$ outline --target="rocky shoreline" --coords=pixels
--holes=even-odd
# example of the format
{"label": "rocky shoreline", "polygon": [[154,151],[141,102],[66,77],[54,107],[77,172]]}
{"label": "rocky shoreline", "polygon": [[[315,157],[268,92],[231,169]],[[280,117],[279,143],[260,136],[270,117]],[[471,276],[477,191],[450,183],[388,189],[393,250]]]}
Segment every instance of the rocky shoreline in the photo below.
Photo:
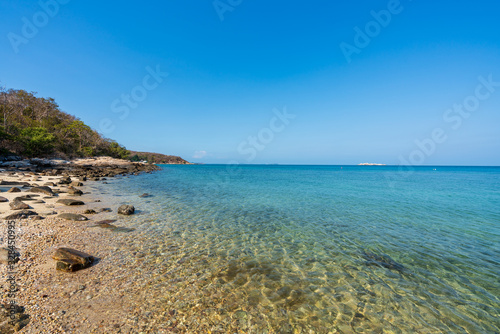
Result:
{"label": "rocky shoreline", "polygon": [[144,316],[140,305],[127,298],[124,290],[116,290],[117,279],[116,265],[117,252],[129,253],[128,258],[134,259],[134,253],[123,246],[123,232],[133,231],[121,226],[120,217],[134,213],[135,208],[130,204],[119,207],[109,207],[104,194],[90,193],[88,184],[121,175],[135,175],[145,172],[150,173],[160,168],[155,165],[129,162],[115,159],[100,158],[68,162],[39,160],[9,162],[0,164],[0,262],[1,286],[0,333],[135,333],[148,330],[147,321],[140,321]]}

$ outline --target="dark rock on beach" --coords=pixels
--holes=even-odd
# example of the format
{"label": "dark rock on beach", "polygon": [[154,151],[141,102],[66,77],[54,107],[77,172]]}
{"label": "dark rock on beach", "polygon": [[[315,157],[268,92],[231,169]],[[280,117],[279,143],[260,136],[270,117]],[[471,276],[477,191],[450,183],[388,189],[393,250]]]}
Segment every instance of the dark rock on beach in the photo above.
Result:
{"label": "dark rock on beach", "polygon": [[56,217],[68,220],[77,221],[84,221],[88,220],[88,218],[84,216],[79,214],[69,213],[61,213]]}
{"label": "dark rock on beach", "polygon": [[55,194],[50,187],[46,186],[42,186],[38,187],[34,187],[29,190],[29,192],[39,193],[43,193],[43,194],[51,196],[55,196]]}
{"label": "dark rock on beach", "polygon": [[94,257],[88,254],[74,249],[61,247],[57,249],[52,256],[53,259],[57,261],[56,265],[56,269],[64,271],[71,272],[83,269],[88,267],[94,262]]}
{"label": "dark rock on beach", "polygon": [[9,181],[2,181],[4,180],[0,181],[0,185],[5,186],[5,185],[18,186],[29,186],[31,185],[27,182]]}
{"label": "dark rock on beach", "polygon": [[83,192],[82,191],[71,186],[69,187],[68,188],[68,194],[71,195],[75,196],[79,196],[83,195]]}
{"label": "dark rock on beach", "polygon": [[3,219],[8,220],[25,219],[29,217],[35,216],[39,215],[36,212],[28,210],[23,210],[18,212],[17,212],[7,216]]}
{"label": "dark rock on beach", "polygon": [[126,204],[122,205],[118,208],[118,214],[126,215],[130,215],[134,213],[135,211],[135,210],[134,206],[130,205],[124,205]]}
{"label": "dark rock on beach", "polygon": [[0,196],[0,202],[8,202],[8,199],[4,197]]}
{"label": "dark rock on beach", "polygon": [[17,187],[13,187],[7,191],[8,193],[21,192],[21,190]]}
{"label": "dark rock on beach", "polygon": [[64,199],[60,199],[55,203],[58,203],[63,204],[67,206],[71,206],[84,205],[85,203],[83,201],[71,199],[66,198]]}
{"label": "dark rock on beach", "polygon": [[11,202],[10,201],[9,205],[12,210],[24,210],[31,209],[31,207],[27,204],[23,202],[20,200],[15,200]]}
{"label": "dark rock on beach", "polygon": [[38,197],[40,196],[38,195],[23,195],[25,196],[21,196],[15,197],[13,201],[18,201],[16,200],[25,201],[35,201],[37,196]]}

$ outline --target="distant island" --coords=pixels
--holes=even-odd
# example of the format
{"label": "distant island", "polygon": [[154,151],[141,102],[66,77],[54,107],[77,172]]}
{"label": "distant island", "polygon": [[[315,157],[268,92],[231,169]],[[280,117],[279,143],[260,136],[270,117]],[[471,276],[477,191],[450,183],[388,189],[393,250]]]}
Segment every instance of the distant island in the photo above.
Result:
{"label": "distant island", "polygon": [[359,166],[386,166],[386,164],[370,163],[360,163]]}
{"label": "distant island", "polygon": [[24,90],[8,89],[0,86],[0,160],[10,160],[18,158],[56,158],[68,160],[82,158],[106,156],[133,161],[146,161],[151,163],[172,164],[190,164],[180,157],[147,152],[130,151],[112,139],[106,138],[76,117],[62,111],[54,99],[50,98],[37,97],[35,92],[28,92]]}

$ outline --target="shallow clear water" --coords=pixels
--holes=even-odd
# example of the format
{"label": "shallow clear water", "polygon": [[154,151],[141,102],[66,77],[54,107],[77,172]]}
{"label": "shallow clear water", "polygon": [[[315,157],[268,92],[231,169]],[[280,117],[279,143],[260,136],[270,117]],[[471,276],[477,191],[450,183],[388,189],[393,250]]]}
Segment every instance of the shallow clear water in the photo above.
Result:
{"label": "shallow clear water", "polygon": [[[135,228],[128,238],[130,243],[150,256],[145,258],[154,267],[156,292],[151,294],[156,306],[173,305],[190,321],[202,312],[207,329],[238,328],[246,332],[368,333],[372,332],[467,333],[500,333],[500,168],[476,167],[420,167],[405,171],[396,167],[368,166],[244,166],[234,168],[218,165],[198,165],[178,166],[164,165],[161,172],[133,177],[108,180],[108,185],[96,184],[97,188],[110,194],[116,203],[133,203],[139,214],[120,220],[122,226]],[[166,285],[175,292],[175,301],[171,295],[158,293]],[[137,198],[144,192],[154,195],[149,198]]]}

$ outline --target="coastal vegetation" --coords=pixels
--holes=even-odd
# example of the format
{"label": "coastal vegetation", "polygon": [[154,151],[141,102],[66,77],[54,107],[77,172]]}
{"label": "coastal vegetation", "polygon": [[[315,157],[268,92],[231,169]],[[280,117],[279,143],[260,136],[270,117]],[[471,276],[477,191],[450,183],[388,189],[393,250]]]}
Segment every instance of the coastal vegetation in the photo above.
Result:
{"label": "coastal vegetation", "polygon": [[20,89],[8,89],[0,86],[0,156],[15,155],[28,158],[39,157],[48,157],[68,159],[95,156],[108,156],[121,159],[142,160],[155,163],[188,163],[180,157],[169,156],[153,153],[131,152],[115,141],[105,137],[76,117],[61,110],[59,106],[53,98],[38,97],[36,92],[30,92]]}

